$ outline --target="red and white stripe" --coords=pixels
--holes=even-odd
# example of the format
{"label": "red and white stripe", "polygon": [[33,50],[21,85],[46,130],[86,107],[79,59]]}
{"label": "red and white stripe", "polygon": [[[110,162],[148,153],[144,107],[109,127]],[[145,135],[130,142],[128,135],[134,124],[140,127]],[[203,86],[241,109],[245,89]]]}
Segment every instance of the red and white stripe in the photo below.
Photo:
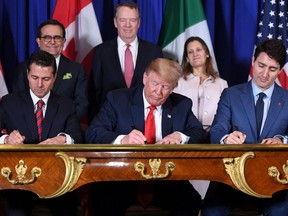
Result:
{"label": "red and white stripe", "polygon": [[66,42],[63,50],[63,54],[69,58],[83,64],[85,67],[88,77],[91,69],[92,52],[94,47],[102,42],[102,39],[93,5],[91,0],[57,0],[52,18],[57,20],[62,23],[65,27],[66,31]]}

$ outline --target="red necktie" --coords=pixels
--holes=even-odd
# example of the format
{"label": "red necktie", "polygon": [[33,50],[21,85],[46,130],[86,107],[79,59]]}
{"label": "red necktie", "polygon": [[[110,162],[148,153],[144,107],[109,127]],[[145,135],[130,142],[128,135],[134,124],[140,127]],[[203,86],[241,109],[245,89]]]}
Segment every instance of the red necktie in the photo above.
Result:
{"label": "red necktie", "polygon": [[149,106],[150,111],[149,112],[146,119],[145,124],[144,136],[146,137],[148,145],[149,144],[155,144],[156,140],[156,129],[154,115],[154,110],[157,108],[154,106]]}
{"label": "red necktie", "polygon": [[40,100],[37,102],[36,117],[37,131],[39,139],[39,142],[41,142],[42,138],[42,127],[43,117],[43,113],[42,108],[44,104],[44,101],[42,100]]}
{"label": "red necktie", "polygon": [[129,47],[130,47],[130,44],[126,44],[125,56],[124,65],[125,69],[124,67],[124,75],[126,83],[128,88],[130,87],[134,71],[133,61],[132,54]]}
{"label": "red necktie", "polygon": [[[147,181],[142,181],[144,182],[139,182],[138,195],[138,202],[145,208],[152,202],[153,198],[153,182]],[[147,140],[147,143],[150,144],[155,144],[156,140],[156,128],[155,124],[154,111],[156,108],[155,106],[149,106],[149,112],[146,119],[145,124],[144,134]]]}

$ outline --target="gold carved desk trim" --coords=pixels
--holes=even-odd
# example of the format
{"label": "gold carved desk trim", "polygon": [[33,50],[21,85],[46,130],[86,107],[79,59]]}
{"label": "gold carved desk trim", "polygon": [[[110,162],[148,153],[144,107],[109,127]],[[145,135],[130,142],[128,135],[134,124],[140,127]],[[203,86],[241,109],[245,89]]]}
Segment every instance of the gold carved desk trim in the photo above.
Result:
{"label": "gold carved desk trim", "polygon": [[288,189],[288,145],[263,145],[259,144],[229,145],[200,144],[182,145],[121,145],[97,144],[78,144],[76,145],[18,145],[0,145],[0,189],[16,189],[32,191],[42,198],[50,198],[60,196],[69,191],[74,190],[86,184],[99,181],[146,180],[153,179],[158,181],[175,180],[193,180],[201,179],[222,182],[255,197],[271,197],[273,193],[281,190]]}

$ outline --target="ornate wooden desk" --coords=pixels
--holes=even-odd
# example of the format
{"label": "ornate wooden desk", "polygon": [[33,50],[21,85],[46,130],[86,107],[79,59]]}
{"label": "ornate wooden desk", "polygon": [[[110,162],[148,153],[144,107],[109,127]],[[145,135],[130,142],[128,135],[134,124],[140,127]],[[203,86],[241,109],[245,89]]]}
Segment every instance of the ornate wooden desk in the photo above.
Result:
{"label": "ornate wooden desk", "polygon": [[288,188],[288,145],[262,145],[258,144],[248,145],[200,145],[196,144],[190,145],[113,145],[84,145],[23,145],[19,146],[5,145],[0,145],[0,189],[20,189],[34,191],[40,198],[49,198],[56,197],[73,190],[87,183],[101,181],[132,180],[179,180],[202,179],[222,182],[237,188],[245,193],[258,197],[269,197],[275,192]]}

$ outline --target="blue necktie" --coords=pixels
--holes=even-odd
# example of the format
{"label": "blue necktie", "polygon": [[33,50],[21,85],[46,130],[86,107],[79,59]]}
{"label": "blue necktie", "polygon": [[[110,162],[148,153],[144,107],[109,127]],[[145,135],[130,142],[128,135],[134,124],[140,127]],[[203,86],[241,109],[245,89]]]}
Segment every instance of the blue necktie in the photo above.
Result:
{"label": "blue necktie", "polygon": [[258,139],[260,135],[261,127],[263,119],[264,106],[264,102],[263,99],[266,95],[266,94],[262,92],[257,95],[259,96],[255,107],[256,120],[257,126],[257,133]]}

